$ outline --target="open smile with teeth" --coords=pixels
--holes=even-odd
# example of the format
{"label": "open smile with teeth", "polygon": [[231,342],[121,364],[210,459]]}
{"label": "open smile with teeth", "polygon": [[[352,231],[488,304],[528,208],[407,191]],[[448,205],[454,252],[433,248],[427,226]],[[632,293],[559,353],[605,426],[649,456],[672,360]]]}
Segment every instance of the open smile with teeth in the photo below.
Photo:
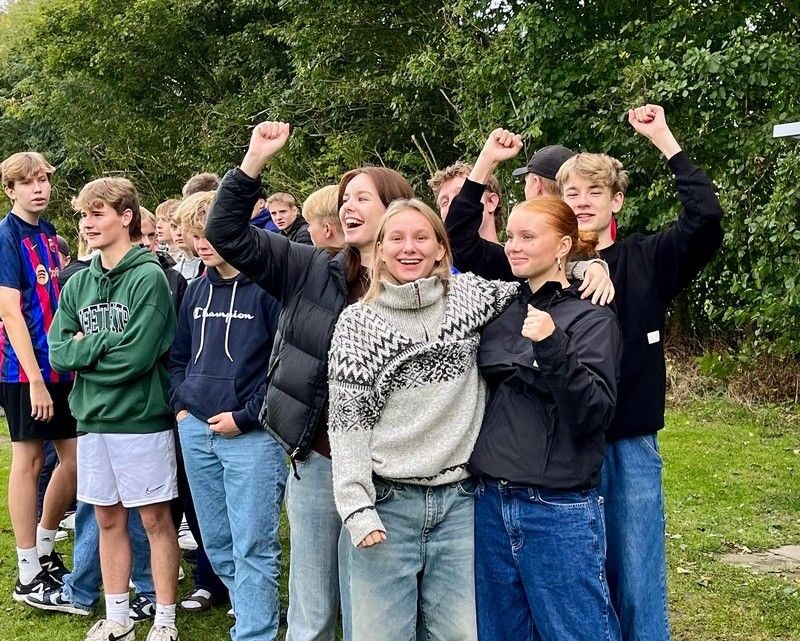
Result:
{"label": "open smile with teeth", "polygon": [[362,220],[350,217],[345,217],[345,225],[348,230],[357,229],[365,223]]}
{"label": "open smile with teeth", "polygon": [[405,265],[418,265],[421,261],[421,259],[415,258],[403,258],[399,259],[400,264]]}

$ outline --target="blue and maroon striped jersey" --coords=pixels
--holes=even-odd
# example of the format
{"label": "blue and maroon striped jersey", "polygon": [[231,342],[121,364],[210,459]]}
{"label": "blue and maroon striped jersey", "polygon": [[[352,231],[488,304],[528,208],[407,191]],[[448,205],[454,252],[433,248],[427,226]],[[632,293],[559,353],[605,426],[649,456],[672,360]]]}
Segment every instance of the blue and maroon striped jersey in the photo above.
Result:
{"label": "blue and maroon striped jersey", "polygon": [[[51,368],[48,358],[47,334],[57,307],[60,290],[57,279],[60,269],[56,240],[56,231],[50,223],[40,218],[38,225],[32,225],[22,220],[11,212],[0,223],[0,285],[19,290],[21,307],[29,332],[36,357],[45,382],[71,381],[71,374],[60,374]],[[0,324],[0,383],[25,383],[29,381],[10,342],[4,326]]]}

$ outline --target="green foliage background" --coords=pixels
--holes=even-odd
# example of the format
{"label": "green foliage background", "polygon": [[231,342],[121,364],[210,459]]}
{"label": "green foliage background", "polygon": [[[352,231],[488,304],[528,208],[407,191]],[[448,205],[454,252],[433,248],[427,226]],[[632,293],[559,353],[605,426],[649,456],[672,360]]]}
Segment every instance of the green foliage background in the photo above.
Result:
{"label": "green foliage background", "polygon": [[[633,183],[621,221],[622,232],[658,230],[678,215],[671,178],[656,150],[627,127],[625,109],[642,102],[664,104],[669,122],[688,152],[713,177],[726,212],[726,242],[719,257],[677,307],[672,319],[673,331],[796,356],[800,353],[800,143],[771,140],[772,124],[800,118],[800,5],[794,0],[767,3],[750,0],[668,0],[649,4],[624,0],[491,0],[317,0],[15,0],[0,15],[0,154],[37,148],[59,167],[54,206],[62,229],[72,228],[68,199],[86,181],[103,174],[124,174],[137,182],[147,207],[177,193],[187,177],[199,170],[224,171],[239,161],[249,137],[248,127],[263,119],[286,119],[296,127],[289,148],[270,166],[269,186],[305,196],[315,188],[335,181],[344,170],[366,163],[382,163],[404,172],[424,196],[429,172],[460,158],[473,159],[490,129],[502,125],[524,134],[528,152],[550,142],[617,155],[633,172]],[[501,176],[512,200],[522,196],[505,167]]]}

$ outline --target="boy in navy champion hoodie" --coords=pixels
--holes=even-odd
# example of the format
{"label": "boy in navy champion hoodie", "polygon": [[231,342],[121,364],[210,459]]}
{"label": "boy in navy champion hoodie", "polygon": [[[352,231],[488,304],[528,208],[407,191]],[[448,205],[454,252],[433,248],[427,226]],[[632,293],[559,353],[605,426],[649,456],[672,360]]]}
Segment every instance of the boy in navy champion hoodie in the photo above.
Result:
{"label": "boy in navy champion hoodie", "polygon": [[278,525],[287,470],[283,450],[260,426],[258,415],[266,391],[265,373],[279,314],[278,302],[221,258],[205,237],[203,229],[215,192],[203,192],[187,197],[176,210],[193,240],[198,254],[207,268],[205,274],[190,284],[181,306],[176,337],[171,352],[171,403],[177,419],[184,461],[206,550],[213,569],[228,588],[237,619],[231,633],[233,641],[275,639],[278,633],[280,552]]}

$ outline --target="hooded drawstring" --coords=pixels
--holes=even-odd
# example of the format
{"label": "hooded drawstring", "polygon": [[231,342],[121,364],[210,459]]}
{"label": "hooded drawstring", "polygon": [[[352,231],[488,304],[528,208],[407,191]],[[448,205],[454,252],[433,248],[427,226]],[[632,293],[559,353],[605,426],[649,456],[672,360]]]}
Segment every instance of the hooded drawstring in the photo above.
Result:
{"label": "hooded drawstring", "polygon": [[[226,327],[224,347],[226,355],[232,363],[233,359],[229,350],[229,337],[235,302],[235,299],[238,285],[238,281],[234,281],[230,305],[226,318]],[[213,284],[209,283],[209,294],[206,305],[202,313],[202,317],[200,341],[194,363],[197,363],[204,347],[205,327],[209,307],[210,307],[213,295]]]}
{"label": "hooded drawstring", "polygon": [[238,281],[234,281],[232,295],[229,310],[227,316],[226,322],[225,345],[225,352],[231,362],[233,362],[233,358],[230,354],[228,344],[229,339],[229,335],[233,314],[235,299],[238,283]]}
{"label": "hooded drawstring", "polygon": [[112,286],[112,279],[105,273],[101,273],[97,280],[97,293],[100,300],[107,303],[110,301],[110,297]]}
{"label": "hooded drawstring", "polygon": [[204,340],[205,326],[207,317],[207,313],[210,306],[213,294],[213,285],[209,282],[209,294],[205,308],[203,309],[202,316],[201,331],[200,342],[197,353],[194,360],[194,363],[197,363],[203,349],[204,345]]}

